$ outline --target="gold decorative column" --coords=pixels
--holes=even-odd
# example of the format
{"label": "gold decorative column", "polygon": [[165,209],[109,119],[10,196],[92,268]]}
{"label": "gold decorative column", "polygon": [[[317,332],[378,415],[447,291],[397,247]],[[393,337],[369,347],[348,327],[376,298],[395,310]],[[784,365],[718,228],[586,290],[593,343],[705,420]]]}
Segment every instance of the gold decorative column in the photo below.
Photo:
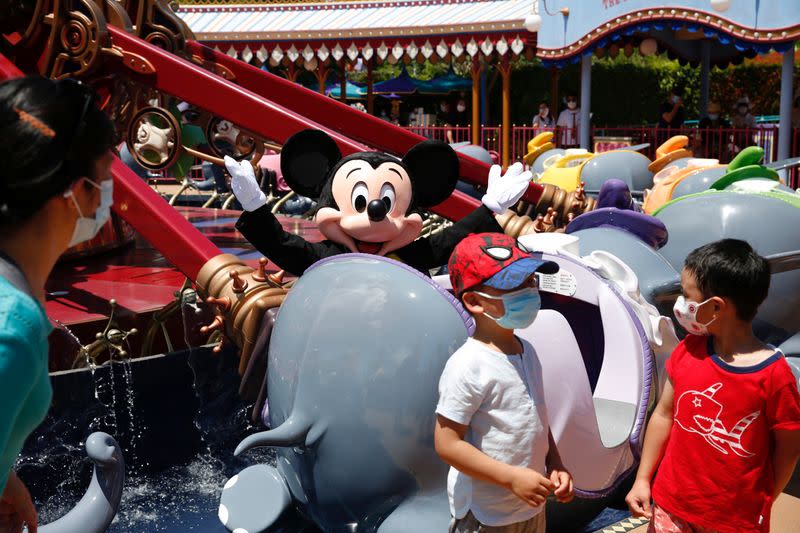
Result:
{"label": "gold decorative column", "polygon": [[510,106],[510,90],[511,64],[507,57],[503,57],[497,67],[502,77],[502,121],[501,125],[502,151],[502,165],[505,170],[509,165],[511,154],[511,145],[510,141],[511,131]]}
{"label": "gold decorative column", "polygon": [[476,54],[472,61],[471,75],[472,81],[472,108],[471,131],[471,140],[473,145],[481,145],[480,110],[480,83],[482,66],[480,60]]}

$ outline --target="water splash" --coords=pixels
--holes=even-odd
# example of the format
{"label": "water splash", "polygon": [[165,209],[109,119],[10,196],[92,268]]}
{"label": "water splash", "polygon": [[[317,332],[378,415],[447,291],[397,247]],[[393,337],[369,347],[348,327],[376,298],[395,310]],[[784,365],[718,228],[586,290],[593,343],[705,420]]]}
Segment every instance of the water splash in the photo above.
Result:
{"label": "water splash", "polygon": [[[55,377],[63,394],[68,389],[68,395],[37,430],[19,463],[20,475],[32,491],[43,524],[55,520],[71,509],[81,496],[91,476],[92,467],[81,442],[91,431],[100,429],[115,435],[125,451],[128,470],[119,514],[108,530],[113,533],[168,532],[180,531],[223,532],[217,516],[220,493],[226,480],[251,464],[276,464],[275,451],[268,449],[254,450],[242,458],[234,458],[232,453],[239,441],[254,430],[249,418],[252,406],[243,404],[237,393],[239,379],[236,369],[236,356],[229,351],[212,355],[198,328],[206,321],[209,308],[187,297],[180,307],[187,350],[140,364],[125,358],[98,365],[86,352],[82,354],[88,371]],[[67,327],[59,325],[80,347],[80,342]]]}
{"label": "water splash", "polygon": [[[125,400],[125,405],[128,422],[127,426],[129,449],[129,455],[125,454],[130,465],[129,469],[131,474],[138,474],[142,468],[148,468],[149,462],[145,459],[140,459],[137,453],[137,447],[146,429],[145,425],[135,415],[136,411],[135,402],[135,393],[133,373],[133,369],[130,357],[126,357],[121,362],[125,384],[124,392]],[[127,338],[124,340],[129,355],[131,351]]]}
{"label": "water splash", "polygon": [[[138,420],[136,416],[133,368],[131,364],[131,348],[127,337],[122,337],[126,350],[123,352],[107,344],[106,351],[108,358],[104,363],[98,364],[96,359],[69,327],[57,320],[54,320],[58,328],[74,341],[80,351],[76,360],[82,358],[91,375],[94,399],[101,408],[88,425],[87,435],[95,431],[103,431],[115,437],[122,447],[130,474],[137,474],[142,467],[148,466],[146,461],[140,463],[137,451],[137,445],[146,429]],[[102,368],[108,372],[97,372]]]}

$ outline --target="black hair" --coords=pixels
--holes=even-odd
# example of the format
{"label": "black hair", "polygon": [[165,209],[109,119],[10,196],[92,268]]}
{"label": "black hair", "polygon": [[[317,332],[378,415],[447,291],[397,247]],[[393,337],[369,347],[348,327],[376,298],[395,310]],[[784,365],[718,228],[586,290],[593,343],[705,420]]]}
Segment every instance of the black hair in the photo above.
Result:
{"label": "black hair", "polygon": [[679,97],[683,97],[684,95],[684,88],[680,85],[675,85],[671,90],[671,92],[675,95]]}
{"label": "black hair", "polygon": [[753,320],[760,305],[767,296],[771,278],[769,262],[754,251],[750,244],[742,240],[728,238],[704,245],[692,251],[685,260],[685,269],[693,275],[704,298],[716,296],[729,299],[735,305],[737,316],[740,320],[749,321]]}
{"label": "black hair", "polygon": [[549,109],[549,103],[545,100],[541,100],[538,105],[540,106],[544,105],[548,107]]}
{"label": "black hair", "polygon": [[10,80],[0,84],[0,160],[4,163],[0,172],[0,227],[12,227],[29,219],[53,197],[66,191],[77,178],[86,177],[95,180],[95,162],[118,142],[113,122],[97,107],[94,91],[72,80],[56,81],[38,76],[29,76]]}

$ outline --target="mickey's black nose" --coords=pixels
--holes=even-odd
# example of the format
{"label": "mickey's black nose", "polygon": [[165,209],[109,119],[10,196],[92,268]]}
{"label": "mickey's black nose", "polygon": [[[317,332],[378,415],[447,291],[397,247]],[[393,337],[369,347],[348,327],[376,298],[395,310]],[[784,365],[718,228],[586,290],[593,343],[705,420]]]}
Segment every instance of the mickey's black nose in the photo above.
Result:
{"label": "mickey's black nose", "polygon": [[369,202],[367,208],[367,212],[370,220],[376,222],[381,221],[386,218],[387,211],[387,207],[385,203],[381,200],[376,199]]}

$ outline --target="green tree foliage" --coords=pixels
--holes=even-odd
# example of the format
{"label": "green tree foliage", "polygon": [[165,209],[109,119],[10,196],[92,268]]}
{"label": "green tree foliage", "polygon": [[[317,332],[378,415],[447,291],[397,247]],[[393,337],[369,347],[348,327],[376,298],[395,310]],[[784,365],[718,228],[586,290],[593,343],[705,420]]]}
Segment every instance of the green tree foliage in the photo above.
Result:
{"label": "green tree foliage", "polygon": [[[700,80],[700,69],[687,64],[683,65],[662,55],[645,57],[635,54],[628,58],[621,54],[615,59],[594,57],[592,63],[592,102],[593,124],[610,126],[654,124],[658,119],[659,107],[672,87],[683,86],[687,120],[698,119]],[[742,64],[722,69],[713,67],[710,76],[710,98],[719,102],[725,115],[731,114],[738,99],[743,96],[749,97],[754,115],[769,115],[778,113],[780,94],[780,66],[746,61]],[[528,61],[523,60],[516,63],[511,82],[512,121],[517,124],[529,123],[541,100],[550,101],[550,69],[544,68],[538,60]],[[563,96],[569,90],[578,93],[580,86],[580,67],[576,64],[567,66],[560,71],[559,86],[559,102],[563,105]],[[490,122],[498,124],[501,114],[501,79],[497,76],[490,93]],[[489,73],[490,81],[495,76],[492,68]]]}
{"label": "green tree foliage", "polygon": [[[426,81],[438,76],[446,74],[451,64],[441,61],[435,64],[428,61],[422,64],[420,64],[414,61],[405,67],[411,77]],[[399,63],[392,66],[388,61],[375,67],[373,71],[373,78],[375,82],[383,81],[398,76],[403,65]],[[367,80],[367,74],[366,69],[359,71],[352,71],[348,72],[348,80],[358,83],[366,84]],[[453,67],[456,73],[462,76],[469,76],[469,65],[465,62],[462,63],[454,62]]]}

